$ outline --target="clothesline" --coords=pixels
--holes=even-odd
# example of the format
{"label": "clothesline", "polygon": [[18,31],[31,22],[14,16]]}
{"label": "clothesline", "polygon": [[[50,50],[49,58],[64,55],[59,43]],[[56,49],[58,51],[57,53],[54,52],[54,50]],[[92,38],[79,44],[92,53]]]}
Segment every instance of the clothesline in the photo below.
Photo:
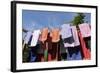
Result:
{"label": "clothesline", "polygon": [[[37,50],[41,44],[39,46],[39,42],[43,43],[44,47],[43,48],[38,50],[41,50],[43,54],[44,52],[46,57],[47,55],[48,55],[48,56],[50,61],[51,60],[53,60],[49,57],[52,57],[53,54],[53,56],[55,55],[57,59],[61,58],[61,57],[63,58],[64,51],[62,54],[58,54],[60,53],[64,50],[65,52],[68,51],[67,54],[70,56],[67,56],[71,58],[66,58],[69,59],[73,58],[75,59],[79,59],[83,58],[80,56],[82,55],[83,52],[83,57],[85,59],[90,59],[91,56],[90,51],[86,46],[84,39],[84,38],[89,37],[91,37],[91,32],[90,25],[86,24],[88,23],[82,23],[84,24],[80,24],[79,27],[80,31],[78,30],[77,30],[76,26],[70,26],[70,24],[64,24],[62,25],[60,31],[57,27],[57,29],[52,29],[49,33],[49,29],[48,28],[44,28],[41,30],[37,29],[39,30],[34,30],[34,32],[27,32],[27,34],[24,40],[23,48],[24,48],[24,45],[27,44],[28,44],[29,47],[33,47],[35,50],[37,47]],[[75,55],[71,55],[72,57],[70,57],[71,52],[72,53],[73,51]],[[49,46],[45,46],[47,44],[45,44],[47,41],[48,45]],[[43,49],[44,48],[45,48],[45,51],[43,51]],[[69,50],[72,48],[74,50]],[[31,40],[30,42],[30,38],[31,36]],[[50,52],[50,48],[51,46],[51,50]],[[74,52],[78,52],[77,54]],[[43,57],[41,54],[40,57],[41,55],[43,59]],[[81,49],[82,51],[82,52],[81,54]],[[62,47],[61,45],[62,43]],[[47,61],[47,57],[46,58]],[[48,51],[48,54],[47,53]],[[78,57],[80,58],[77,58]]]}

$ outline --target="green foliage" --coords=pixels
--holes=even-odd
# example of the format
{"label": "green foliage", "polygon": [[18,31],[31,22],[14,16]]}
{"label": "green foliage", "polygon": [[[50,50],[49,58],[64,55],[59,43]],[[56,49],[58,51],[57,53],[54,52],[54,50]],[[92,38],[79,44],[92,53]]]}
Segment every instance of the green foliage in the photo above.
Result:
{"label": "green foliage", "polygon": [[71,22],[72,24],[77,26],[78,25],[82,23],[84,23],[84,21],[85,15],[82,13],[77,13],[77,17],[76,15],[73,20]]}

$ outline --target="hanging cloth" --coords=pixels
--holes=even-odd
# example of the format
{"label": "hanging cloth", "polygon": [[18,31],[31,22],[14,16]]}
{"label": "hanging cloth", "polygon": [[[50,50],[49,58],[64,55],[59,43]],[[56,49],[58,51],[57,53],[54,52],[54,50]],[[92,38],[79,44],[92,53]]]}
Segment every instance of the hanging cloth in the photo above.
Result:
{"label": "hanging cloth", "polygon": [[68,51],[67,60],[81,60],[82,58],[82,56],[80,50],[80,46],[76,46],[74,47],[68,47]]}
{"label": "hanging cloth", "polygon": [[41,40],[43,42],[47,40],[48,32],[48,28],[43,28],[41,32],[40,42]]}
{"label": "hanging cloth", "polygon": [[52,29],[50,33],[50,34],[52,41],[52,47],[51,51],[53,51],[49,54],[51,54],[51,59],[54,60],[58,60],[58,53],[60,49],[59,43],[60,39],[60,30],[57,28],[53,29]]}
{"label": "hanging cloth", "polygon": [[74,46],[79,46],[80,44],[78,35],[76,26],[71,26],[72,30],[72,32],[74,40]]}
{"label": "hanging cloth", "polygon": [[30,48],[30,58],[29,62],[35,62],[37,57],[36,56],[36,55],[35,51],[36,53],[36,48],[34,47],[35,48]]}
{"label": "hanging cloth", "polygon": [[57,28],[53,29],[52,28],[50,35],[52,38],[52,42],[58,42],[60,39],[60,30]]}
{"label": "hanging cloth", "polygon": [[73,36],[65,39],[63,39],[64,47],[74,47],[74,41]]}
{"label": "hanging cloth", "polygon": [[82,35],[82,37],[86,38],[84,37],[90,37],[91,35],[90,25],[86,23],[82,23],[84,24],[80,24],[79,27],[80,31]]}
{"label": "hanging cloth", "polygon": [[48,38],[48,30],[49,32],[48,28],[43,28],[41,32],[40,40],[41,42],[41,49],[45,50],[44,51],[44,52],[43,56],[45,62],[46,61],[48,60],[48,40],[47,42]]}
{"label": "hanging cloth", "polygon": [[60,33],[62,37],[62,39],[68,38],[72,36],[71,28],[70,24],[63,24],[62,26],[61,24],[61,29]]}
{"label": "hanging cloth", "polygon": [[62,60],[68,60],[66,59],[67,57],[68,50],[67,49],[69,48],[65,47],[64,48],[64,44],[62,38],[60,38],[60,52],[59,56],[60,54],[59,59]]}
{"label": "hanging cloth", "polygon": [[81,45],[84,58],[82,59],[91,59],[91,53],[88,48],[87,48],[84,40],[80,31],[78,33],[80,39],[80,43]]}
{"label": "hanging cloth", "polygon": [[60,33],[65,47],[73,47],[74,45],[74,41],[72,33],[72,30],[70,24],[63,24],[61,27],[61,32]]}
{"label": "hanging cloth", "polygon": [[28,44],[30,39],[32,35],[32,32],[30,30],[28,33],[27,31],[25,38],[24,39],[24,43],[22,45],[23,50],[24,48],[26,43],[27,44]]}
{"label": "hanging cloth", "polygon": [[24,40],[24,41],[27,45],[29,41],[32,34],[33,33],[29,31],[29,32],[26,33],[26,36]]}
{"label": "hanging cloth", "polygon": [[32,34],[33,38],[32,36],[32,40],[30,46],[36,46],[38,42],[40,33],[41,33],[40,30],[34,30],[34,32]]}

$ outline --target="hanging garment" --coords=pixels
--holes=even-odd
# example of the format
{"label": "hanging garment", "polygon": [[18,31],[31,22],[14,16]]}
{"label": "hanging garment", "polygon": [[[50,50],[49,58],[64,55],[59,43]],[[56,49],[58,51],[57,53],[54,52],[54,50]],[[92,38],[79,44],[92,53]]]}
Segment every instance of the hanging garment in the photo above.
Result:
{"label": "hanging garment", "polygon": [[57,49],[58,43],[52,43],[51,47],[53,48],[51,49],[49,49],[48,52],[48,61],[57,60]]}
{"label": "hanging garment", "polygon": [[23,50],[25,46],[27,44],[28,44],[31,37],[32,36],[32,32],[28,31],[30,32],[27,32],[25,38],[23,39],[22,48]]}
{"label": "hanging garment", "polygon": [[50,33],[48,33],[48,36],[46,42],[47,42],[47,46],[48,54],[47,53],[48,57],[48,61],[49,61],[53,60],[51,58],[51,52],[53,52],[52,49],[52,38],[50,37]]}
{"label": "hanging garment", "polygon": [[71,37],[64,39],[63,38],[64,47],[74,47],[74,40],[72,35]]}
{"label": "hanging garment", "polygon": [[80,50],[76,55],[75,60],[82,60],[82,56]]}
{"label": "hanging garment", "polygon": [[60,46],[60,42],[59,41],[57,42],[52,42],[52,48],[49,53],[51,56],[51,60],[56,60],[56,62],[59,58]]}
{"label": "hanging garment", "polygon": [[71,26],[72,30],[72,32],[74,40],[74,46],[79,46],[80,44],[78,35],[76,26]]}
{"label": "hanging garment", "polygon": [[48,52],[51,48],[52,50],[52,37],[50,37],[50,33],[48,33],[48,36],[46,41],[48,44]]}
{"label": "hanging garment", "polygon": [[91,59],[91,54],[90,50],[87,49],[89,48],[87,48],[84,40],[80,31],[78,33],[80,39],[80,43],[82,48],[82,52],[84,57],[82,58],[87,59]]}
{"label": "hanging garment", "polygon": [[67,57],[67,52],[68,54],[67,47],[64,47],[64,44],[62,38],[60,38],[60,49],[59,56],[59,60],[68,60],[66,59]]}
{"label": "hanging garment", "polygon": [[41,43],[41,49],[43,49],[44,53],[42,58],[44,58],[44,61],[47,61],[48,53],[48,44],[47,40],[48,36],[48,28],[43,28],[42,30],[40,39]]}
{"label": "hanging garment", "polygon": [[44,42],[39,41],[39,44],[37,50],[37,61],[40,62],[44,62],[44,52],[45,48],[44,50],[45,46],[44,47],[45,42],[43,43]]}
{"label": "hanging garment", "polygon": [[30,62],[38,62],[38,54],[39,54],[43,53],[40,48],[40,44],[37,44],[37,45],[33,47],[29,47],[30,51]]}
{"label": "hanging garment", "polygon": [[38,54],[37,58],[37,62],[44,62],[44,55],[42,54]]}
{"label": "hanging garment", "polygon": [[60,38],[60,30],[57,28],[53,29],[52,29],[50,34],[52,41],[52,48],[50,52],[51,58],[53,60],[58,60],[58,59],[59,53],[58,55],[60,48],[60,44],[59,46],[60,42],[59,44]]}
{"label": "hanging garment", "polygon": [[[44,60],[47,61],[48,61],[48,52],[47,48],[44,52]],[[46,45],[48,44],[47,42]]]}
{"label": "hanging garment", "polygon": [[50,58],[52,48],[52,44],[51,40],[50,33],[48,33],[47,40],[43,42],[41,42],[41,47],[44,51],[43,57],[41,58],[44,58],[44,61],[51,61],[51,56]]}
{"label": "hanging garment", "polygon": [[40,42],[38,43],[37,54],[43,54],[44,52],[44,48],[43,50],[42,43]]}
{"label": "hanging garment", "polygon": [[72,33],[72,30],[70,24],[63,24],[61,27],[61,32],[60,33],[65,47],[71,47],[69,46],[74,47],[74,41]]}
{"label": "hanging garment", "polygon": [[[44,61],[48,61],[49,59],[48,59],[49,57],[48,57],[48,53],[50,53],[49,50],[51,50],[52,49],[52,42],[51,41],[50,33],[45,34],[47,36],[47,39],[44,40],[44,41],[41,41],[42,38],[41,38],[41,35],[40,38],[41,38],[40,40],[41,50],[43,50],[43,52],[44,54],[41,54],[41,58],[42,58],[42,60],[44,60]],[[41,34],[42,35],[42,34]]]}
{"label": "hanging garment", "polygon": [[91,37],[87,37],[85,39],[84,37],[85,44],[86,42],[86,46],[91,52]]}
{"label": "hanging garment", "polygon": [[32,36],[32,40],[30,46],[36,46],[37,42],[38,42],[40,33],[41,33],[40,30],[35,30],[32,34],[33,38]]}
{"label": "hanging garment", "polygon": [[90,25],[86,23],[82,23],[84,24],[80,24],[79,27],[80,31],[82,35],[82,37],[90,37],[91,35]]}
{"label": "hanging garment", "polygon": [[68,38],[72,36],[71,28],[70,24],[64,24],[61,26],[61,29],[60,33],[62,37],[62,39]]}
{"label": "hanging garment", "polygon": [[45,43],[41,43],[42,46],[41,46],[43,50],[44,53],[43,54],[44,61],[48,61],[48,45],[49,45],[47,41],[43,42]]}
{"label": "hanging garment", "polygon": [[[30,53],[30,61],[28,62],[36,62],[36,56],[32,51],[33,48],[31,48]],[[35,51],[34,50],[34,52],[35,52]]]}
{"label": "hanging garment", "polygon": [[29,51],[28,44],[25,44],[24,48],[22,52],[22,59],[23,63],[29,62]]}
{"label": "hanging garment", "polygon": [[50,35],[52,38],[52,42],[58,42],[60,39],[60,30],[57,28],[53,29],[52,28]]}
{"label": "hanging garment", "polygon": [[68,47],[68,51],[67,60],[82,60],[82,54],[81,56],[80,46],[77,46],[73,47]]}
{"label": "hanging garment", "polygon": [[24,40],[25,44],[28,44],[29,41],[31,36],[32,36],[32,32],[29,31],[29,33],[28,31]]}
{"label": "hanging garment", "polygon": [[32,38],[32,34],[31,37],[29,39],[28,43],[24,45],[26,46],[23,47],[23,62],[29,62],[30,61],[29,57],[30,55],[29,52],[30,54],[30,50],[29,46],[31,42]]}
{"label": "hanging garment", "polygon": [[41,32],[40,42],[41,40],[43,42],[47,40],[48,32],[48,28],[43,28]]}

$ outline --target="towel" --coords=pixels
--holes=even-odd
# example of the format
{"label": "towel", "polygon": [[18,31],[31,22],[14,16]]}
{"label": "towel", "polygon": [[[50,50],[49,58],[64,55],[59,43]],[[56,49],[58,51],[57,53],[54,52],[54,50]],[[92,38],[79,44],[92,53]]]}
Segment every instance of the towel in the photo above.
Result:
{"label": "towel", "polygon": [[71,37],[63,39],[64,47],[74,47],[74,39],[72,35]]}
{"label": "towel", "polygon": [[72,32],[74,40],[74,46],[79,46],[80,44],[78,36],[77,30],[76,26],[71,26],[72,30]]}
{"label": "towel", "polygon": [[69,47],[68,49],[68,53],[67,60],[81,60],[82,58],[81,51],[80,50],[80,46],[75,46],[77,47]]}
{"label": "towel", "polygon": [[62,39],[68,38],[72,36],[71,29],[71,28],[70,24],[63,24],[61,27],[61,32],[60,33],[62,37]]}
{"label": "towel", "polygon": [[81,30],[82,37],[90,37],[91,35],[90,25],[86,23],[82,23],[84,24],[80,24],[79,26],[80,32]]}
{"label": "towel", "polygon": [[31,36],[32,36],[32,32],[29,31],[29,33],[28,31],[24,40],[25,44],[28,44],[29,41]]}
{"label": "towel", "polygon": [[78,32],[78,34],[79,36],[82,49],[82,54],[83,52],[84,59],[91,59],[91,53],[86,46],[85,42],[82,36],[81,32]]}
{"label": "towel", "polygon": [[41,32],[39,31],[41,30],[35,30],[32,34],[33,38],[32,36],[32,40],[30,46],[36,46],[39,39],[39,36]]}

